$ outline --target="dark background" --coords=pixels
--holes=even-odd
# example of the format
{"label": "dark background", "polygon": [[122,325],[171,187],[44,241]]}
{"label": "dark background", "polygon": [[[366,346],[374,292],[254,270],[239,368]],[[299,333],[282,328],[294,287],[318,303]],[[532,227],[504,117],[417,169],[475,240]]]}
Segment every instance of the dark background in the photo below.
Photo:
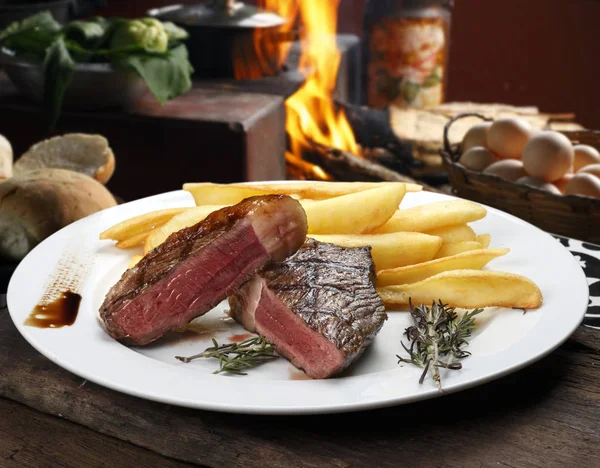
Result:
{"label": "dark background", "polygon": [[[600,42],[599,38],[600,14],[600,0],[455,0],[452,24],[447,100],[452,101],[498,102],[517,105],[535,105],[543,112],[575,112],[578,121],[589,128],[600,129],[600,95],[597,90],[600,80]],[[194,0],[108,0],[108,6],[99,14],[132,16],[143,15],[146,10],[156,6],[177,3],[194,3]],[[364,0],[341,0],[339,20],[340,32],[361,34]]]}

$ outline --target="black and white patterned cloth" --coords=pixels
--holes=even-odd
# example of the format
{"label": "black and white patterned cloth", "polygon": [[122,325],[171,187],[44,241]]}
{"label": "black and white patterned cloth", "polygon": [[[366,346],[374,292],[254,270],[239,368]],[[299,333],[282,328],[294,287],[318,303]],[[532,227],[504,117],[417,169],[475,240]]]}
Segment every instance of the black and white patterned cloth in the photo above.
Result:
{"label": "black and white patterned cloth", "polygon": [[553,236],[570,251],[583,269],[588,282],[590,298],[587,312],[583,321],[583,325],[588,327],[600,329],[600,245],[593,244],[555,235]]}

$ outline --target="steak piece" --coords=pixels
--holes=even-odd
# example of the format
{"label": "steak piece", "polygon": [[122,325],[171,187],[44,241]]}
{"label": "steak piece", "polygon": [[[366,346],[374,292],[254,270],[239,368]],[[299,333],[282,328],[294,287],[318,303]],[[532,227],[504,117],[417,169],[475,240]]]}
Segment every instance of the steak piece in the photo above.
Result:
{"label": "steak piece", "polygon": [[254,277],[229,299],[233,318],[248,330],[259,334],[275,345],[277,352],[285,357],[311,377],[319,379],[326,378],[344,369],[360,356],[379,331],[387,317],[383,303],[375,288],[375,270],[369,247],[347,248],[308,239],[303,247],[294,255],[281,263],[272,265]]}
{"label": "steak piece", "polygon": [[300,204],[290,197],[281,194],[247,198],[238,204],[213,213],[200,223],[171,234],[163,243],[150,252],[135,266],[124,273],[119,281],[110,289],[100,309],[100,315],[109,334],[114,338],[128,344],[145,345],[160,337],[172,329],[183,327],[195,318],[209,311],[269,262],[280,262],[298,250],[305,240],[307,231],[306,215]]}

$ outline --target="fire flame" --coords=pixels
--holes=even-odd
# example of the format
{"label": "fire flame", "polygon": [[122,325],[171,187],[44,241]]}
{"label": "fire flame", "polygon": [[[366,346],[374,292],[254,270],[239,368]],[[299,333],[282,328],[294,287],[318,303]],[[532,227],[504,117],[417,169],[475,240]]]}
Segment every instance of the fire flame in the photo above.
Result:
{"label": "fire flame", "polygon": [[320,167],[294,155],[286,151],[285,156],[286,162],[288,166],[287,168],[288,176],[292,176],[293,179],[306,180],[317,180],[328,181],[333,180],[333,177],[326,172]]}
{"label": "fire flame", "polygon": [[259,6],[268,11],[277,11],[280,16],[288,20],[285,24],[275,30],[268,30],[269,32],[261,42],[260,34],[254,34],[254,45],[256,49],[261,51],[258,56],[259,59],[262,63],[270,57],[278,57],[277,67],[281,68],[288,54],[290,48],[292,44],[292,40],[286,40],[285,37],[293,32],[295,25],[295,19],[298,13],[298,0],[259,0]]}
{"label": "fire flame", "polygon": [[240,59],[236,60],[236,79],[260,77],[271,58],[278,55],[281,65],[287,56],[291,42],[281,38],[292,33],[298,15],[300,16],[303,36],[302,53],[299,65],[300,71],[306,76],[306,80],[299,90],[286,101],[287,116],[286,129],[290,139],[290,153],[298,158],[302,158],[304,152],[316,143],[360,155],[360,151],[349,123],[342,109],[336,110],[332,97],[335,89],[341,56],[336,43],[337,18],[339,0],[259,0],[258,5],[262,8],[275,12],[287,20],[286,24],[275,31],[256,31],[252,45],[258,59],[255,66]]}
{"label": "fire flame", "polygon": [[288,21],[278,28],[256,28],[252,43],[242,40],[234,43],[234,76],[236,80],[253,79],[276,74],[280,71],[292,44],[292,40],[288,40],[292,37],[298,10],[298,0],[258,0],[257,6],[268,11],[275,12]]}
{"label": "fire flame", "polygon": [[300,70],[306,74],[306,80],[302,87],[286,101],[287,116],[286,129],[290,138],[291,153],[298,157],[302,157],[303,150],[310,146],[311,141],[359,155],[360,152],[350,125],[343,111],[335,109],[332,97],[335,88],[341,56],[336,43],[338,0],[300,0],[299,10],[305,35],[300,62]]}

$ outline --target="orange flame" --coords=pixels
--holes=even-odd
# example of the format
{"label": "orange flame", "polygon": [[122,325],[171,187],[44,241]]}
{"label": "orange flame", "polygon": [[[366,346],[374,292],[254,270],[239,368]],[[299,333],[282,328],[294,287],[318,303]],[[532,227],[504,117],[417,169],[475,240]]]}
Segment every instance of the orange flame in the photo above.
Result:
{"label": "orange flame", "polygon": [[307,74],[306,80],[302,87],[286,101],[287,114],[286,129],[290,137],[292,153],[300,158],[309,141],[315,142],[359,155],[359,149],[352,130],[343,111],[334,109],[332,97],[336,85],[337,75],[341,57],[336,41],[338,0],[300,0],[300,10],[305,36],[300,63],[301,71]]}
{"label": "orange flame", "polygon": [[293,42],[288,38],[293,34],[294,22],[298,12],[298,0],[259,0],[256,6],[268,11],[275,12],[288,21],[278,28],[256,28],[252,43],[242,40],[234,44],[234,76],[236,80],[259,78],[276,74],[281,69]]}
{"label": "orange flame", "polygon": [[293,176],[292,178],[303,180],[315,180],[330,181],[334,179],[319,166],[311,163],[286,151],[285,156],[286,162],[288,165],[287,172],[288,170],[288,176]]}
{"label": "orange flame", "polygon": [[279,68],[283,65],[292,44],[292,40],[286,40],[285,37],[293,31],[295,24],[295,19],[298,13],[298,0],[259,0],[258,5],[268,11],[275,11],[283,18],[287,20],[285,24],[275,30],[270,30],[266,33],[265,38],[261,40],[260,34],[254,34],[254,44],[256,49],[261,51],[259,54],[259,60],[264,61],[271,57],[278,57],[278,61],[277,65]]}
{"label": "orange flame", "polygon": [[271,57],[278,56],[280,61],[277,66],[281,65],[287,56],[291,42],[283,39],[285,35],[294,31],[296,15],[300,14],[303,31],[303,44],[299,67],[301,72],[306,76],[306,80],[299,90],[286,101],[287,116],[286,129],[289,136],[291,153],[301,159],[303,151],[314,142],[360,155],[360,151],[349,123],[342,109],[336,110],[334,106],[332,96],[336,86],[337,74],[341,58],[336,42],[337,16],[339,0],[259,0],[260,7],[277,13],[287,20],[286,24],[274,31],[256,31],[253,44],[245,44],[245,48],[253,48],[257,61],[245,61],[243,51],[236,55],[236,79],[262,77]]}

